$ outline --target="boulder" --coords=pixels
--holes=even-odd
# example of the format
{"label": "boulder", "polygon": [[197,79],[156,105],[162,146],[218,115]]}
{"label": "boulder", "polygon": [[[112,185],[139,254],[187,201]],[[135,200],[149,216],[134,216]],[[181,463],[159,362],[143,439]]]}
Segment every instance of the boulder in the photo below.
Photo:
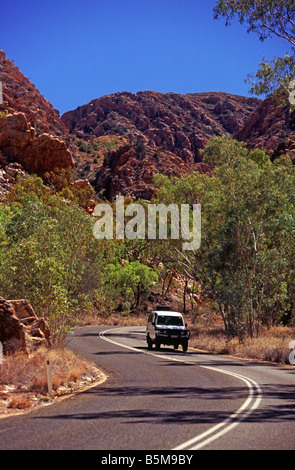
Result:
{"label": "boulder", "polygon": [[58,168],[72,168],[74,164],[73,157],[63,141],[49,134],[42,134],[36,137],[35,129],[30,126],[24,113],[14,112],[7,115],[5,119],[0,119],[0,150],[7,156],[9,160],[20,163],[26,171],[42,176],[46,173]]}
{"label": "boulder", "polygon": [[52,341],[50,329],[48,324],[44,318],[38,318],[35,313],[30,303],[26,299],[14,300],[6,300],[0,297],[0,341],[2,342],[4,350],[4,354],[12,354],[18,351],[23,351],[27,353],[39,346],[43,345],[48,347],[52,346]]}
{"label": "boulder", "polygon": [[92,191],[92,187],[89,181],[90,180],[84,179],[80,179],[70,183],[70,186],[79,189],[90,189],[88,190]]}
{"label": "boulder", "polygon": [[20,350],[27,352],[25,336],[25,332],[22,324],[20,320],[16,317],[14,305],[11,302],[7,301],[1,297],[0,300],[0,340],[3,346],[4,354],[8,354],[13,353]]}

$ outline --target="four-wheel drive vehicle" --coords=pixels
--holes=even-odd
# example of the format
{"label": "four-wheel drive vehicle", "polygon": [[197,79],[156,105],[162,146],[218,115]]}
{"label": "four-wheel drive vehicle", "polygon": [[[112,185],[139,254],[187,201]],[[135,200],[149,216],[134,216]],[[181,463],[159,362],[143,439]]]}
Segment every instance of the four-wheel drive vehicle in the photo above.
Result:
{"label": "four-wheel drive vehicle", "polygon": [[155,343],[156,348],[159,349],[161,345],[173,345],[174,349],[178,349],[179,345],[181,345],[185,353],[188,347],[188,342],[190,335],[181,313],[167,310],[156,310],[149,313],[146,331],[146,335],[148,347],[150,350]]}

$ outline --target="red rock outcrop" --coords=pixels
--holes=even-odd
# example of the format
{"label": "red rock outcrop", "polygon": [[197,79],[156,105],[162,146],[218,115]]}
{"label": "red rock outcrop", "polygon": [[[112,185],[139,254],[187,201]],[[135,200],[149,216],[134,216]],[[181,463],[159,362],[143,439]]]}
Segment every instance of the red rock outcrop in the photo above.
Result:
{"label": "red rock outcrop", "polygon": [[22,325],[20,321],[15,314],[15,310],[12,304],[0,297],[0,340],[3,346],[4,350],[4,354],[11,352],[15,352],[18,350],[27,351],[26,348],[25,333]]}
{"label": "red rock outcrop", "polygon": [[24,176],[25,174],[21,165],[17,163],[8,163],[4,156],[0,154],[0,195],[9,193],[16,182],[19,176]]}
{"label": "red rock outcrop", "polygon": [[96,179],[94,184],[96,191],[102,193],[104,197],[110,200],[114,199],[116,195],[129,195],[135,199],[139,198],[149,200],[155,195],[155,189],[153,183],[153,176],[160,173],[169,176],[176,176],[180,177],[194,170],[203,173],[212,173],[210,167],[204,163],[186,163],[178,156],[168,151],[159,150],[155,145],[148,145],[146,141],[140,139],[139,143],[133,144],[127,144],[112,152],[105,159],[103,165],[98,171],[96,175]]}
{"label": "red rock outcrop", "polygon": [[36,134],[45,133],[58,137],[62,140],[66,140],[69,135],[68,129],[63,123],[60,118],[59,113],[41,94],[31,82],[28,78],[24,76],[16,66],[6,56],[4,51],[0,49],[0,80],[3,86],[3,98],[6,104],[6,108],[10,113],[15,112],[24,113],[31,127],[35,129]]}
{"label": "red rock outcrop", "polygon": [[43,345],[50,347],[52,344],[50,329],[48,324],[44,318],[38,318],[35,314],[34,310],[27,300],[6,300],[0,297],[0,340],[3,346],[4,354],[11,354],[20,351],[20,350],[27,353],[33,348]]}
{"label": "red rock outcrop", "polygon": [[260,103],[259,105],[250,116],[243,127],[233,136],[238,139],[245,142],[249,148],[264,148],[270,155],[274,157],[287,152],[292,155],[294,153],[295,131],[295,111],[290,110],[290,103],[280,104],[272,98],[268,98]]}
{"label": "red rock outcrop", "polygon": [[11,161],[20,163],[26,171],[42,176],[47,172],[52,171],[57,168],[63,168],[72,167],[74,163],[73,157],[63,141],[49,134],[43,134],[36,136],[35,129],[31,127],[24,113],[15,112],[7,115],[5,118],[0,118],[0,151]]}
{"label": "red rock outcrop", "polygon": [[222,93],[205,93],[182,95],[171,93],[164,94],[150,91],[145,91],[134,94],[126,92],[118,93],[93,100],[88,104],[66,113],[61,118],[68,128],[70,132],[81,138],[86,138],[92,135],[99,136],[113,134],[122,135],[134,143],[141,138],[148,139],[150,145],[172,153],[179,157],[186,163],[193,163],[201,160],[199,150],[203,148],[208,140],[212,135],[233,134],[240,130],[261,101],[256,98],[249,98]]}
{"label": "red rock outcrop", "polygon": [[[60,168],[73,167],[74,160],[65,142],[69,140],[69,131],[60,118],[59,113],[40,93],[36,88],[5,55],[4,51],[0,50],[0,78],[3,88],[3,96],[4,102],[0,107],[0,145],[1,159],[5,159],[6,163],[16,163],[21,164],[24,171],[42,176],[47,172]],[[3,191],[9,190],[9,184],[12,185],[14,181],[10,181]],[[3,174],[4,168],[0,160],[0,168]]]}
{"label": "red rock outcrop", "polygon": [[201,162],[200,150],[204,148],[210,137],[214,135],[231,134],[241,129],[249,117],[259,104],[261,100],[222,93],[206,93],[183,95],[172,93],[165,94],[149,91],[134,94],[125,92],[102,97],[63,115],[62,120],[67,125],[70,132],[78,138],[91,141],[94,137],[117,135],[123,136],[125,141],[105,157],[103,165],[97,171],[94,185],[96,190],[111,200],[117,194],[129,194],[136,198],[150,199],[154,193],[153,182],[153,174],[160,173],[168,175],[181,176],[193,170],[211,173],[211,168]]}

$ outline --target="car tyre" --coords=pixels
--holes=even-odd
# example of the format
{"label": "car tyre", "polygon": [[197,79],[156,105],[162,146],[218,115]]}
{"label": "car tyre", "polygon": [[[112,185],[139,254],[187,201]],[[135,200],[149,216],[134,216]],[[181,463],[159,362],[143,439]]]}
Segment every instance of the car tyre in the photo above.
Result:
{"label": "car tyre", "polygon": [[184,341],[186,342],[183,342],[182,346],[183,350],[183,352],[186,352],[188,348],[188,341]]}
{"label": "car tyre", "polygon": [[148,335],[147,339],[147,343],[149,351],[150,349],[151,351],[152,347],[153,344],[151,339]]}
{"label": "car tyre", "polygon": [[160,350],[161,344],[157,339],[155,345],[156,345],[156,349],[159,350]]}

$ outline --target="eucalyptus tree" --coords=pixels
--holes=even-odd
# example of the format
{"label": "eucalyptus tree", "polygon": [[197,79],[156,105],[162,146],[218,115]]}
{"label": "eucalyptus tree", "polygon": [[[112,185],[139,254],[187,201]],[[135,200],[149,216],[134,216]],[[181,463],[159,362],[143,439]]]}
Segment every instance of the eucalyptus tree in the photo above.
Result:
{"label": "eucalyptus tree", "polygon": [[252,84],[251,91],[257,95],[264,94],[270,95],[277,91],[279,88],[285,90],[288,94],[290,82],[295,78],[295,9],[294,0],[218,0],[214,9],[214,19],[224,18],[227,27],[235,17],[240,23],[247,26],[247,31],[256,33],[261,41],[273,37],[277,37],[285,40],[290,49],[284,56],[271,59],[270,61],[263,57],[256,75],[250,74],[247,80]]}

